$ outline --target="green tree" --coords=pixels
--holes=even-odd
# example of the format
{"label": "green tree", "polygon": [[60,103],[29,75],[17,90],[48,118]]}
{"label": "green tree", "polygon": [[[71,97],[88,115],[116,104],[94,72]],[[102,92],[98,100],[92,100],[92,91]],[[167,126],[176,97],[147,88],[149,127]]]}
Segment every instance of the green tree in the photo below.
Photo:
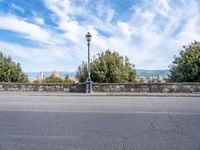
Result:
{"label": "green tree", "polygon": [[85,82],[86,81],[88,72],[87,71],[87,63],[83,62],[81,66],[79,66],[77,71],[76,74],[76,78],[81,82]]}
{"label": "green tree", "polygon": [[56,77],[51,75],[51,76],[45,78],[42,82],[45,83],[63,83],[63,81],[60,77]]}
{"label": "green tree", "polygon": [[61,77],[56,77],[52,75],[50,76],[45,78],[42,82],[43,83],[74,83],[74,81],[70,79],[69,80],[69,76],[67,74],[64,79],[60,78]]}
{"label": "green tree", "polygon": [[183,50],[180,52],[180,56],[176,57],[175,55],[174,62],[173,60],[171,67],[170,65],[170,70],[169,81],[174,82],[200,82],[200,42],[195,41],[187,46],[183,46]]}
{"label": "green tree", "polygon": [[[133,65],[130,63],[128,58],[120,56],[118,52],[112,52],[109,50],[105,50],[107,51],[100,53],[102,54],[97,54],[97,56],[94,56],[92,61],[91,64],[91,77],[93,82],[106,83],[122,83],[135,82],[136,74],[136,72]],[[76,77],[78,78],[80,82],[85,82],[87,78],[87,63],[83,62],[81,66],[78,67],[77,73]]]}
{"label": "green tree", "polygon": [[64,82],[65,83],[76,83],[74,81],[69,78],[69,75],[65,75]]}
{"label": "green tree", "polygon": [[8,57],[4,56],[2,52],[0,52],[0,82],[27,82],[28,80],[28,79],[27,75],[23,72],[21,67],[19,63],[16,63],[12,61],[11,57]]}

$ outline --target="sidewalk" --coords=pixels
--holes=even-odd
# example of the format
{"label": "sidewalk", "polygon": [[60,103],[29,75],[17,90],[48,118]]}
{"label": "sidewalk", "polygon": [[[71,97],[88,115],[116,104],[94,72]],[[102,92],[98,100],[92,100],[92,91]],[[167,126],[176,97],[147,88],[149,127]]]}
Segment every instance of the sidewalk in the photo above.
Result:
{"label": "sidewalk", "polygon": [[153,97],[200,97],[200,93],[127,93],[123,92],[117,93],[94,93],[90,94],[82,93],[73,93],[55,92],[20,92],[22,91],[17,92],[15,91],[11,92],[5,91],[1,91],[0,93],[0,97],[3,96],[67,96],[65,97],[70,96],[127,96],[132,97],[136,96]]}

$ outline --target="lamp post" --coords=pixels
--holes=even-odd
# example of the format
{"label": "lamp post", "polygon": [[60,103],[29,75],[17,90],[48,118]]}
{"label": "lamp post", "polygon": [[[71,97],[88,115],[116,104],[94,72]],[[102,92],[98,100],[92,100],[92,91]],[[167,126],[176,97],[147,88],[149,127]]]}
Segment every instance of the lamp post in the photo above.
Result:
{"label": "lamp post", "polygon": [[86,37],[86,39],[88,43],[88,77],[86,81],[86,93],[92,93],[92,81],[90,75],[91,75],[90,70],[90,42],[92,37],[89,32],[85,35]]}

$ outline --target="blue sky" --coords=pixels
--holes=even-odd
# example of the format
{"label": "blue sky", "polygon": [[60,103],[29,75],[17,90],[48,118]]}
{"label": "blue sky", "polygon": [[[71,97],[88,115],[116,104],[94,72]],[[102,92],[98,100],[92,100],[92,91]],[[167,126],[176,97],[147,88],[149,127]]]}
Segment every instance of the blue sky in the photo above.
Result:
{"label": "blue sky", "polygon": [[14,61],[19,62],[26,72],[37,71],[75,71],[82,61],[87,61],[87,44],[85,39],[85,35],[88,31],[92,34],[91,51],[92,56],[107,49],[118,51],[121,55],[128,56],[130,60],[137,68],[144,69],[167,69],[172,60],[174,55],[178,55],[183,46],[188,44],[195,40],[200,41],[200,0],[0,0],[0,50],[7,55],[10,55]]}

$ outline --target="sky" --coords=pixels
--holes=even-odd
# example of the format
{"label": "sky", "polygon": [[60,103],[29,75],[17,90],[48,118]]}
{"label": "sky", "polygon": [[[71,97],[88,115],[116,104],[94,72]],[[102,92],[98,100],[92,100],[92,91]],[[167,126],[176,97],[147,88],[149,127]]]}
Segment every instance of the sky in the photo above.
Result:
{"label": "sky", "polygon": [[84,61],[87,61],[87,44],[85,36],[88,31],[92,35],[91,46],[91,57],[108,49],[119,52],[120,55],[127,56],[137,69],[167,69],[174,59],[174,55],[178,55],[181,50],[183,45],[187,45],[195,40],[200,41],[200,0],[0,0],[0,50],[6,55],[11,56],[14,61],[20,63],[25,72],[46,71],[67,71],[71,72],[76,71],[78,66]]}

